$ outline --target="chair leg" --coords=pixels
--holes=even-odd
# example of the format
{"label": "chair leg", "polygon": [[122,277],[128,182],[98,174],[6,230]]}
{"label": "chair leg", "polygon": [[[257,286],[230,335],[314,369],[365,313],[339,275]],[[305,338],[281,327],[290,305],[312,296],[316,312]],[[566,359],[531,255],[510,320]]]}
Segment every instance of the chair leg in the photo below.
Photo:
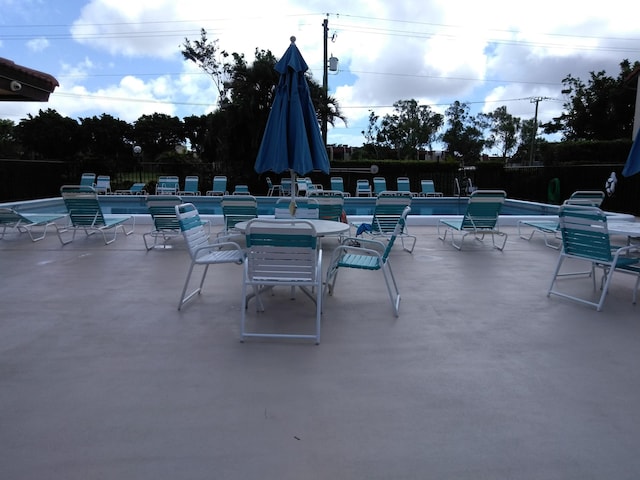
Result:
{"label": "chair leg", "polygon": [[388,292],[394,314],[397,318],[399,315],[399,306],[401,298],[400,295],[395,278],[391,269],[389,262],[387,261],[381,269],[384,277]]}
{"label": "chair leg", "polygon": [[202,282],[200,287],[193,291],[188,295],[186,295],[187,288],[192,274],[193,269],[195,264],[192,262],[189,269],[185,282],[178,307],[178,310],[181,310],[182,306],[196,294],[200,293],[202,284]]}

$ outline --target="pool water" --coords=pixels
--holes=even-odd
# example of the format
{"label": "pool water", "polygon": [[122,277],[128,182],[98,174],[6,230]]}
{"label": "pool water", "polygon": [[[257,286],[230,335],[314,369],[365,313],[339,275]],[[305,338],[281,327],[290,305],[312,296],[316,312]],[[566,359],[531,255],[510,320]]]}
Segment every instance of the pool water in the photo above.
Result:
{"label": "pool water", "polygon": [[[413,197],[411,205],[410,216],[435,216],[462,215],[466,209],[468,198],[464,197]],[[148,214],[144,196],[120,195],[105,195],[99,197],[104,214],[116,214],[141,215]],[[502,211],[502,215],[510,216],[549,215],[557,215],[558,206],[511,199],[507,199]],[[10,205],[19,210],[40,213],[63,213],[67,211],[61,198],[50,199],[29,201]],[[345,198],[345,211],[348,216],[369,216],[373,214],[376,198],[366,197]],[[222,197],[194,196],[184,196],[183,200],[194,204],[202,215],[222,215],[221,202]],[[270,197],[258,196],[258,215],[274,215],[276,201],[282,197]]]}

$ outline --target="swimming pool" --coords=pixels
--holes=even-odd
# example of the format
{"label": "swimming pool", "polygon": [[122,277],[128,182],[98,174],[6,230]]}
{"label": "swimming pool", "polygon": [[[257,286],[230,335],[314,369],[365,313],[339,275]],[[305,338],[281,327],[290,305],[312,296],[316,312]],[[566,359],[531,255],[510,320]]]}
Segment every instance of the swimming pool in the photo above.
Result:
{"label": "swimming pool", "polygon": [[[408,218],[409,225],[436,225],[439,219],[458,216],[465,213],[468,197],[413,197],[411,205],[411,212]],[[517,225],[518,220],[524,219],[533,220],[557,215],[558,206],[506,198],[500,218],[500,225]],[[144,196],[128,195],[100,195],[100,202],[105,214],[136,215],[136,223],[151,223]],[[66,209],[61,197],[46,199],[0,204],[0,206],[15,208],[20,211],[38,213],[65,213]],[[183,200],[194,204],[203,217],[211,218],[213,224],[222,224],[221,196],[184,196]],[[345,199],[345,210],[349,220],[364,221],[374,213],[375,197],[351,197]],[[277,200],[282,197],[257,196],[259,215],[273,215]],[[619,220],[633,220],[634,216],[623,214],[612,214]]]}

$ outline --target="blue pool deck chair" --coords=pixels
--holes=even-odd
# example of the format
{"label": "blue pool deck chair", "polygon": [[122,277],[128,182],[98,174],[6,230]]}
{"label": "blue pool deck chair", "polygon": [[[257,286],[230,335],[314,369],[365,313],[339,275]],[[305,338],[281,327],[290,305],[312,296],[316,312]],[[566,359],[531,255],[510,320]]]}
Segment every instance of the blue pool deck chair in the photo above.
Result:
{"label": "blue pool deck chair", "polygon": [[421,179],[421,191],[418,196],[425,197],[442,197],[444,193],[435,191],[435,185],[433,180],[427,179]]}
{"label": "blue pool deck chair", "polygon": [[343,196],[346,197],[350,197],[350,193],[345,191],[343,178],[335,176],[330,178],[330,184],[331,190],[336,191],[342,192]]}
{"label": "blue pool deck chair", "polygon": [[[20,233],[28,233],[32,241],[35,242],[43,239],[46,235],[48,227],[53,227],[58,231],[65,228],[63,225],[62,227],[56,223],[66,218],[68,214],[46,214],[19,212],[11,208],[0,208],[0,227],[3,229],[0,235],[0,239],[4,239],[8,229],[14,230]],[[43,227],[42,232],[36,235],[33,232],[34,227]]]}
{"label": "blue pool deck chair", "polygon": [[267,196],[272,196],[275,194],[280,195],[281,186],[278,184],[279,185],[274,184],[269,176],[267,176],[266,179],[267,186],[268,188],[267,192]]}
{"label": "blue pool deck chair", "polygon": [[388,240],[393,235],[399,238],[403,249],[409,253],[413,252],[417,239],[415,235],[410,234],[408,229],[406,220],[402,222],[402,227],[400,231],[396,233],[396,227],[403,215],[406,215],[410,210],[405,212],[406,207],[410,207],[412,200],[412,195],[408,192],[386,191],[380,194],[376,199],[372,220],[368,223],[352,223],[351,225],[356,228],[356,236],[362,234],[369,237]]}
{"label": "blue pool deck chair", "polygon": [[157,181],[155,193],[157,195],[175,195],[179,190],[179,178],[176,176],[160,176]]}
{"label": "blue pool deck chair", "polygon": [[[549,220],[527,220],[523,219],[518,221],[517,225],[520,238],[530,241],[533,237],[535,233],[541,233],[544,239],[545,245],[554,249],[558,249],[562,246],[560,231],[559,221],[557,217]],[[605,197],[604,191],[593,191],[581,190],[573,193],[563,204],[567,204],[600,207]],[[528,228],[532,229],[527,232]]]}
{"label": "blue pool deck chair", "polygon": [[[69,224],[67,228],[74,232],[70,240],[64,241],[59,231],[58,237],[63,245],[70,243],[74,240],[78,230],[83,230],[87,236],[97,233],[101,233],[106,245],[116,240],[118,227],[126,235],[133,233],[135,226],[135,217],[131,216],[104,215],[94,188],[89,186],[66,185],[61,187],[61,195],[69,215]],[[113,237],[108,239],[105,233],[109,230],[113,230]],[[126,229],[129,224],[129,230]]]}
{"label": "blue pool deck chair", "polygon": [[[555,295],[594,307],[597,311],[601,311],[615,271],[636,276],[632,302],[636,304],[638,288],[640,284],[640,259],[637,255],[638,245],[631,245],[623,247],[612,247],[607,226],[607,216],[598,207],[567,204],[563,204],[559,211],[559,219],[562,242],[562,246],[554,272],[547,296]],[[592,282],[592,297],[580,296],[566,290],[559,290],[558,286],[561,282],[565,287],[567,279],[579,279],[584,276],[591,277]],[[563,262],[569,258],[574,262],[579,261],[588,263],[590,267],[587,271],[579,272],[562,270]],[[595,269],[602,269],[603,275],[599,296],[597,292]]]}
{"label": "blue pool deck chair", "polygon": [[[175,206],[174,216],[178,219],[179,226],[189,250],[191,261],[178,306],[180,311],[184,304],[196,295],[201,293],[209,266],[215,264],[234,263],[240,265],[244,262],[244,254],[241,247],[237,243],[219,239],[212,243],[209,242],[209,235],[196,207],[191,202]],[[197,288],[187,293],[193,271],[196,266],[204,266],[201,279]]]}
{"label": "blue pool deck chair", "polygon": [[394,230],[386,244],[375,239],[349,238],[342,239],[341,245],[334,249],[327,272],[324,293],[333,294],[339,269],[344,268],[358,269],[365,271],[379,271],[383,274],[394,315],[398,316],[401,297],[389,260],[389,256],[395,241],[405,227],[406,217],[411,209],[406,206],[400,219],[396,224]]}
{"label": "blue pool deck chair", "polygon": [[200,196],[199,185],[199,177],[195,175],[185,176],[184,189],[176,193],[181,196],[189,196],[187,195],[195,196]]}
{"label": "blue pool deck chair", "polygon": [[[151,195],[146,197],[146,205],[153,220],[153,224],[150,231],[143,234],[143,240],[147,251],[157,247],[170,248],[168,242],[177,236],[181,237],[182,233],[176,213],[175,207],[183,203],[182,197],[175,195]],[[202,219],[203,226],[208,234],[210,234],[210,221]],[[153,238],[153,242],[149,241]]]}
{"label": "blue pool deck chair", "polygon": [[371,197],[372,195],[372,191],[371,186],[369,180],[365,179],[358,179],[356,185],[356,197],[366,196],[367,197]]}
{"label": "blue pool deck chair", "polygon": [[81,176],[80,185],[85,186],[89,186],[93,187],[95,183],[96,178],[96,174],[87,172],[88,173],[83,173]]}
{"label": "blue pool deck chair", "polygon": [[373,180],[373,192],[374,196],[376,196],[387,190],[386,178],[382,177],[374,177]]}
{"label": "blue pool deck chair", "polygon": [[410,186],[410,179],[407,177],[397,177],[396,181],[397,187],[397,191],[410,193],[412,196],[416,196],[416,193],[412,192]]}
{"label": "blue pool deck chair", "polygon": [[316,190],[318,191],[313,191],[309,194],[309,198],[317,200],[318,206],[318,219],[336,221],[341,221],[344,208],[344,199],[343,192],[332,190]]}
{"label": "blue pool deck chair", "polygon": [[228,194],[227,187],[227,177],[223,175],[217,175],[213,177],[212,189],[205,192],[207,196],[222,196]]}
{"label": "blue pool deck chair", "polygon": [[280,219],[289,219],[293,218],[302,219],[318,219],[320,213],[318,200],[316,198],[306,197],[296,197],[293,199],[295,203],[295,207],[291,206],[292,197],[282,197],[277,200],[274,211],[275,218]]}
{"label": "blue pool deck chair", "polygon": [[237,184],[234,189],[233,194],[234,195],[250,195],[250,193],[248,185],[244,184]]}
{"label": "blue pool deck chair", "polygon": [[222,231],[218,233],[218,236],[239,233],[235,226],[239,223],[248,221],[258,217],[257,199],[251,195],[224,195],[221,201],[221,205],[224,222],[224,226]]}
{"label": "blue pool deck chair", "polygon": [[112,193],[111,189],[110,176],[108,175],[99,175],[96,180],[94,187],[97,193],[106,195]]}
{"label": "blue pool deck chair", "polygon": [[[241,320],[241,340],[251,337],[294,339],[312,339],[319,345],[320,337],[322,302],[322,252],[314,226],[310,221],[293,219],[289,221],[269,219],[254,219],[247,225],[245,238],[246,250],[242,287]],[[292,322],[297,324],[305,320],[300,318],[282,318],[278,311],[272,314],[273,318],[269,318],[264,314],[258,315],[250,329],[247,324],[246,312],[250,298],[255,298],[258,312],[264,312],[265,308],[261,293],[264,289],[272,290],[279,286],[288,287],[291,291],[285,301],[293,296],[295,288],[299,288],[315,305],[315,323],[312,331],[305,333],[303,327],[296,325],[297,332],[293,333],[281,324]],[[275,293],[269,297],[271,303],[279,297]]]}
{"label": "blue pool deck chair", "polygon": [[[449,233],[451,237],[451,243],[456,249],[461,250],[465,239],[468,235],[473,235],[476,240],[482,241],[486,235],[491,235],[494,248],[502,251],[507,242],[507,234],[498,228],[499,215],[506,198],[506,192],[499,190],[477,190],[472,192],[469,198],[466,211],[462,218],[456,219],[441,218],[437,224],[438,236],[440,240],[445,241]],[[500,236],[503,240],[501,244],[496,244],[495,237]],[[456,234],[461,238],[456,244]],[[445,228],[444,233],[440,232],[441,227]]]}
{"label": "blue pool deck chair", "polygon": [[132,186],[128,189],[120,189],[116,190],[115,195],[147,195],[145,188],[146,184],[143,182],[132,183]]}

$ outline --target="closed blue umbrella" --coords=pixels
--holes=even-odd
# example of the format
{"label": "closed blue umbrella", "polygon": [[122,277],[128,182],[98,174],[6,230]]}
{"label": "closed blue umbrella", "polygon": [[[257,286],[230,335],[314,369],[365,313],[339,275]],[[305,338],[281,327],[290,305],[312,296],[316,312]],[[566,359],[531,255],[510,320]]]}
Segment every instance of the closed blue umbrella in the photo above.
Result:
{"label": "closed blue umbrella", "polygon": [[636,134],[636,138],[635,138],[633,143],[622,173],[623,176],[628,177],[640,172],[640,134]]}
{"label": "closed blue umbrella", "polygon": [[329,161],[305,76],[308,67],[295,44],[295,37],[291,37],[291,43],[284,55],[275,65],[275,69],[281,75],[254,168],[258,174],[270,171],[277,173],[290,172],[295,186],[295,174],[304,175],[314,170],[319,170],[329,174]]}

